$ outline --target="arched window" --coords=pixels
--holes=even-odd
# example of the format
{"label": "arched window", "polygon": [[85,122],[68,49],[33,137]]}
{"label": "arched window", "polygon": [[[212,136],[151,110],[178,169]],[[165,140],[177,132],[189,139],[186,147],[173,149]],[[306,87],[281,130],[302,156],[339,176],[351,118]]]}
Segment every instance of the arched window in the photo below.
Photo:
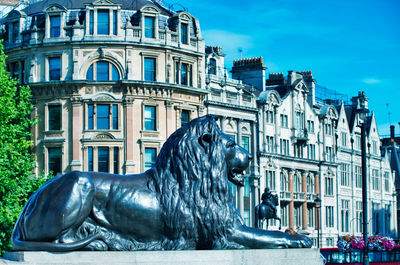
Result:
{"label": "arched window", "polygon": [[216,60],[213,58],[212,57],[209,61],[209,66],[208,73],[214,75],[216,75]]}
{"label": "arched window", "polygon": [[95,81],[93,80],[100,81],[114,81],[119,80],[119,74],[117,68],[112,64],[106,61],[98,61],[94,63],[89,67],[89,68],[86,75],[86,79],[89,81]]}
{"label": "arched window", "polygon": [[308,175],[307,178],[307,193],[310,194],[314,193],[314,185],[312,176]]}
{"label": "arched window", "polygon": [[283,172],[281,172],[280,175],[280,181],[281,191],[288,191],[288,184],[287,179]]}
{"label": "arched window", "polygon": [[301,192],[301,179],[299,175],[297,174],[295,174],[294,177],[294,192]]}

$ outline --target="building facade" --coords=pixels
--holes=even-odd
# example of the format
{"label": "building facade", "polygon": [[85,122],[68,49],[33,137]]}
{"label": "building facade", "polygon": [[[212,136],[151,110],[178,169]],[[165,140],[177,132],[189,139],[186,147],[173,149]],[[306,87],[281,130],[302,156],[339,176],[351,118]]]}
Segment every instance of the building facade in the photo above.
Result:
{"label": "building facade", "polygon": [[185,11],[174,12],[153,1],[144,1],[98,0],[85,4],[80,1],[64,1],[46,0],[27,5],[24,9],[11,11],[3,22],[5,30],[3,35],[8,67],[13,76],[31,87],[35,106],[35,113],[40,119],[33,131],[38,173],[43,172],[56,174],[74,170],[90,170],[126,174],[142,172],[153,164],[162,144],[172,132],[191,119],[205,114],[203,103],[205,95],[203,74],[204,64],[204,43],[202,39],[198,20]]}

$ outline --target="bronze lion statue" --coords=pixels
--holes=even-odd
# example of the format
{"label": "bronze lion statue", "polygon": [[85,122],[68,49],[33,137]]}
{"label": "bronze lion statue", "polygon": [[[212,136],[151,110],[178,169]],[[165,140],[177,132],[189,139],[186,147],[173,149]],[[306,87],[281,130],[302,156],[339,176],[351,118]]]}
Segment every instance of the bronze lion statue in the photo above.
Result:
{"label": "bronze lion statue", "polygon": [[154,166],[144,173],[136,175],[118,175],[94,172],[72,172],[50,179],[30,197],[18,219],[12,235],[13,250],[60,251],[85,250],[163,250],[208,249],[266,248],[311,247],[312,243],[309,238],[299,235],[291,235],[278,231],[269,231],[245,226],[241,217],[233,205],[233,198],[230,192],[228,180],[241,185],[243,178],[241,174],[248,166],[251,155],[244,149],[236,144],[226,135],[221,132],[213,116],[209,115],[195,119],[172,134],[163,146]]}

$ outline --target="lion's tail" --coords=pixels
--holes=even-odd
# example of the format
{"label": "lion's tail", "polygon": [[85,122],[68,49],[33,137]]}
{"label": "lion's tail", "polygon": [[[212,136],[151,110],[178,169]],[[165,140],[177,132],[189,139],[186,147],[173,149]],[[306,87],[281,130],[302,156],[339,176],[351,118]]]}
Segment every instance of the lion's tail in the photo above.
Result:
{"label": "lion's tail", "polygon": [[82,249],[92,242],[99,239],[104,238],[100,234],[96,234],[88,237],[84,239],[71,243],[56,243],[48,242],[28,241],[20,240],[18,235],[17,237],[13,232],[12,239],[12,244],[13,250],[18,250],[41,251],[52,251],[56,252],[71,251]]}

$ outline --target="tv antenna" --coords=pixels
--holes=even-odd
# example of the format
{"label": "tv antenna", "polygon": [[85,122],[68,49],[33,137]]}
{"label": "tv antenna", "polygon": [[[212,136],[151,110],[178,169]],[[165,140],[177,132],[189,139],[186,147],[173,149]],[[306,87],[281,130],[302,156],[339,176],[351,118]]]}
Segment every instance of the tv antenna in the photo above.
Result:
{"label": "tv antenna", "polygon": [[242,55],[243,49],[244,48],[240,47],[239,46],[238,51],[240,54],[240,59],[242,59]]}
{"label": "tv antenna", "polygon": [[389,107],[389,103],[386,103],[387,110],[388,116],[389,124],[392,125],[391,120],[391,113]]}

